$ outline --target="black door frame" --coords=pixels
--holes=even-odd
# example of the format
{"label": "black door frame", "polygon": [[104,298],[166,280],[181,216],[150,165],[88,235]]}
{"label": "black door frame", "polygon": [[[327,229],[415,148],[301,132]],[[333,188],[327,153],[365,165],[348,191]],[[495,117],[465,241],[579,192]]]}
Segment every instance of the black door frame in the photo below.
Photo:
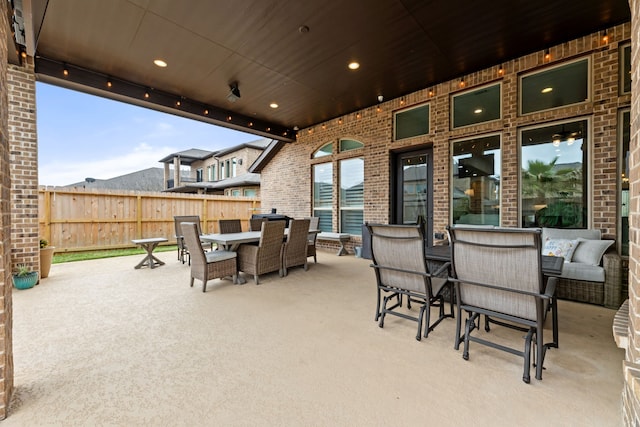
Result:
{"label": "black door frame", "polygon": [[391,180],[390,191],[391,189],[390,223],[395,224],[402,224],[403,212],[403,180],[401,179],[403,170],[403,160],[410,157],[415,157],[420,155],[424,155],[427,168],[427,176],[426,213],[424,229],[425,233],[425,246],[430,248],[433,244],[433,147],[430,145],[422,145],[424,146],[412,147],[405,150],[399,150],[391,153]]}

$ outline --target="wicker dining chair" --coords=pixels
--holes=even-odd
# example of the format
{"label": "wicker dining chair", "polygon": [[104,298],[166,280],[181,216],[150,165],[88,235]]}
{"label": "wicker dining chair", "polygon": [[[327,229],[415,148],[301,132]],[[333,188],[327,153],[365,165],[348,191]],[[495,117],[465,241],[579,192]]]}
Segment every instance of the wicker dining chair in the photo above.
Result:
{"label": "wicker dining chair", "polygon": [[[453,302],[450,300],[450,314],[445,314],[444,290],[448,289],[451,296],[451,285],[447,278],[437,277],[440,271],[430,274],[427,265],[425,255],[423,229],[418,225],[396,225],[366,224],[371,235],[372,251],[372,266],[375,271],[377,283],[377,296],[376,319],[382,329],[384,325],[385,315],[390,314],[418,322],[417,340],[421,340],[423,321],[425,326],[424,337],[427,338],[429,333],[443,320],[448,317],[454,317]],[[404,297],[406,297],[407,309],[411,309],[411,302],[418,302],[421,306],[417,317],[411,315],[407,310],[399,311]],[[439,307],[439,316],[434,322],[430,322],[430,310],[432,306]],[[448,268],[446,263],[441,269]]]}
{"label": "wicker dining chair", "polygon": [[267,222],[269,218],[251,218],[249,221],[249,230],[252,231],[261,231],[262,223]]}
{"label": "wicker dining chair", "polygon": [[199,215],[185,215],[181,216],[174,216],[174,221],[175,233],[178,250],[178,260],[185,264],[185,257],[190,265],[190,255],[182,233],[181,224],[185,222],[191,223],[195,223],[197,227],[198,236],[202,234],[201,230],[200,219]]}
{"label": "wicker dining chair", "polygon": [[288,268],[302,265],[305,271],[308,269],[307,262],[307,251],[310,219],[291,219],[289,225],[289,232],[287,236],[286,241],[282,246],[282,276],[286,276]]}
{"label": "wicker dining chair", "polygon": [[[318,233],[314,232],[315,233],[309,233],[308,236],[307,257],[313,256],[314,260],[314,263],[317,263],[317,259],[316,242]],[[319,222],[320,218],[318,217],[310,217],[309,230],[318,230],[319,226]]]}
{"label": "wicker dining chair", "polygon": [[237,254],[231,251],[213,251],[205,252],[200,241],[197,224],[185,222],[181,224],[182,234],[188,247],[190,248],[191,261],[190,286],[193,287],[194,279],[202,280],[202,291],[206,292],[207,283],[209,280],[231,276],[234,283],[237,281],[237,266],[236,262]]}
{"label": "wicker dining chair", "polygon": [[[463,359],[469,360],[469,341],[489,346],[524,358],[523,382],[530,383],[531,350],[535,348],[534,362],[536,379],[541,380],[546,349],[558,347],[557,307],[555,292],[557,278],[553,277],[545,279],[542,272],[541,245],[541,229],[496,228],[486,229],[451,225],[448,230],[452,247],[452,276],[450,280],[454,283],[457,306],[455,349],[459,348],[459,343],[464,342]],[[489,332],[491,323],[525,332],[524,349],[520,351],[503,343],[497,343],[472,332],[479,328],[481,315],[485,315],[485,331]],[[553,341],[545,344],[543,336],[544,324],[548,312],[552,312]],[[462,335],[462,312],[469,313]]]}
{"label": "wicker dining chair", "polygon": [[238,258],[238,270],[254,276],[255,285],[259,284],[259,275],[271,272],[278,271],[281,275],[281,248],[283,244],[285,225],[285,221],[269,221],[264,223],[262,227],[260,240],[257,246],[249,244],[242,244],[237,248]]}
{"label": "wicker dining chair", "polygon": [[219,229],[221,234],[234,233],[238,233],[242,232],[241,221],[240,219],[222,219],[218,221]]}

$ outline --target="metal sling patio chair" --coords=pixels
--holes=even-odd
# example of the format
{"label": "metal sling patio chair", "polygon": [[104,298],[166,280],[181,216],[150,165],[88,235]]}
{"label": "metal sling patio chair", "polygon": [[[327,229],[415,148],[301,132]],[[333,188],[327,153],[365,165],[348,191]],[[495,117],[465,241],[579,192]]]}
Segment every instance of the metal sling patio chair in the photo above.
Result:
{"label": "metal sling patio chair", "polygon": [[[447,288],[451,296],[451,285],[447,278],[435,277],[440,271],[430,274],[426,264],[423,233],[422,227],[414,225],[393,225],[367,224],[371,237],[372,261],[371,267],[375,270],[377,285],[377,295],[376,318],[381,329],[384,325],[385,314],[390,314],[407,319],[417,321],[418,325],[416,339],[421,341],[423,321],[425,326],[424,338],[444,319],[448,317],[454,317],[453,302],[450,300],[450,314],[445,314],[445,300],[442,292]],[[396,310],[402,306],[402,300],[406,295],[407,301],[407,309],[411,309],[411,303],[416,302],[421,304],[418,317]],[[439,308],[439,314],[437,319],[431,323],[430,317],[432,305]],[[441,269],[449,268],[447,262]]]}
{"label": "metal sling patio chair", "polygon": [[193,287],[194,279],[198,279],[202,281],[202,291],[206,293],[207,282],[212,279],[232,276],[234,284],[236,282],[237,272],[236,253],[231,251],[213,251],[205,252],[199,237],[197,223],[181,223],[181,229],[186,243],[190,250],[191,263],[190,268],[190,286]]}
{"label": "metal sling patio chair", "polygon": [[[469,342],[474,341],[524,358],[523,382],[530,383],[531,348],[533,343],[535,350],[534,361],[536,379],[541,380],[546,349],[558,346],[557,327],[557,309],[555,293],[556,277],[545,279],[542,272],[541,243],[541,233],[539,229],[496,228],[488,229],[455,226],[448,228],[452,250],[452,276],[450,280],[454,283],[457,302],[457,313],[455,349],[459,349],[459,343],[464,342],[463,359],[469,360]],[[489,332],[491,323],[526,332],[523,351],[471,334],[474,330],[479,329],[481,315],[485,315],[485,331]],[[553,315],[553,342],[543,343],[543,325],[548,311]],[[468,313],[463,336],[461,331],[463,311]]]}

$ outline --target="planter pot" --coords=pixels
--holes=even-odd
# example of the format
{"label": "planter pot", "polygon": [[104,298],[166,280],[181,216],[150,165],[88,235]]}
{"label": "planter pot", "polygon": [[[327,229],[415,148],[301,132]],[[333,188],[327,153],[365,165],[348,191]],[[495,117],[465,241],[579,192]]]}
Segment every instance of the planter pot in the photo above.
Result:
{"label": "planter pot", "polygon": [[48,277],[50,270],[53,256],[55,248],[53,247],[48,247],[40,249],[40,278],[44,278]]}
{"label": "planter pot", "polygon": [[13,275],[13,280],[14,286],[18,289],[28,289],[33,287],[37,283],[38,279],[38,273],[35,271],[23,276]]}

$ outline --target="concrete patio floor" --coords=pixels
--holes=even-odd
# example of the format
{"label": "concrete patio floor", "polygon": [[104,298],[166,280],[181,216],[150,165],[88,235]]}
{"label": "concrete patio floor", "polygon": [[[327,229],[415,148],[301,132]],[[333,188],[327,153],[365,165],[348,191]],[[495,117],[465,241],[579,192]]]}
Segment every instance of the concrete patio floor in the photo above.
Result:
{"label": "concrete patio floor", "polygon": [[[193,289],[188,286],[189,267],[178,262],[174,251],[157,254],[167,264],[155,269],[133,270],[141,255],[53,265],[50,276],[33,289],[13,292],[14,394],[4,426],[86,426],[90,425],[137,426],[365,426],[488,425],[620,426],[623,350],[616,348],[612,335],[613,310],[565,301],[559,302],[560,348],[548,351],[542,381],[522,382],[522,359],[471,342],[469,362],[453,349],[455,319],[446,319],[422,342],[415,341],[416,323],[388,316],[383,330],[374,322],[375,280],[368,260],[321,251],[307,272],[295,267],[286,278],[266,274],[257,287],[250,278],[246,285],[234,285],[228,280],[210,282],[207,293],[202,293],[199,281]],[[518,341],[523,334],[495,327],[491,335]]]}

